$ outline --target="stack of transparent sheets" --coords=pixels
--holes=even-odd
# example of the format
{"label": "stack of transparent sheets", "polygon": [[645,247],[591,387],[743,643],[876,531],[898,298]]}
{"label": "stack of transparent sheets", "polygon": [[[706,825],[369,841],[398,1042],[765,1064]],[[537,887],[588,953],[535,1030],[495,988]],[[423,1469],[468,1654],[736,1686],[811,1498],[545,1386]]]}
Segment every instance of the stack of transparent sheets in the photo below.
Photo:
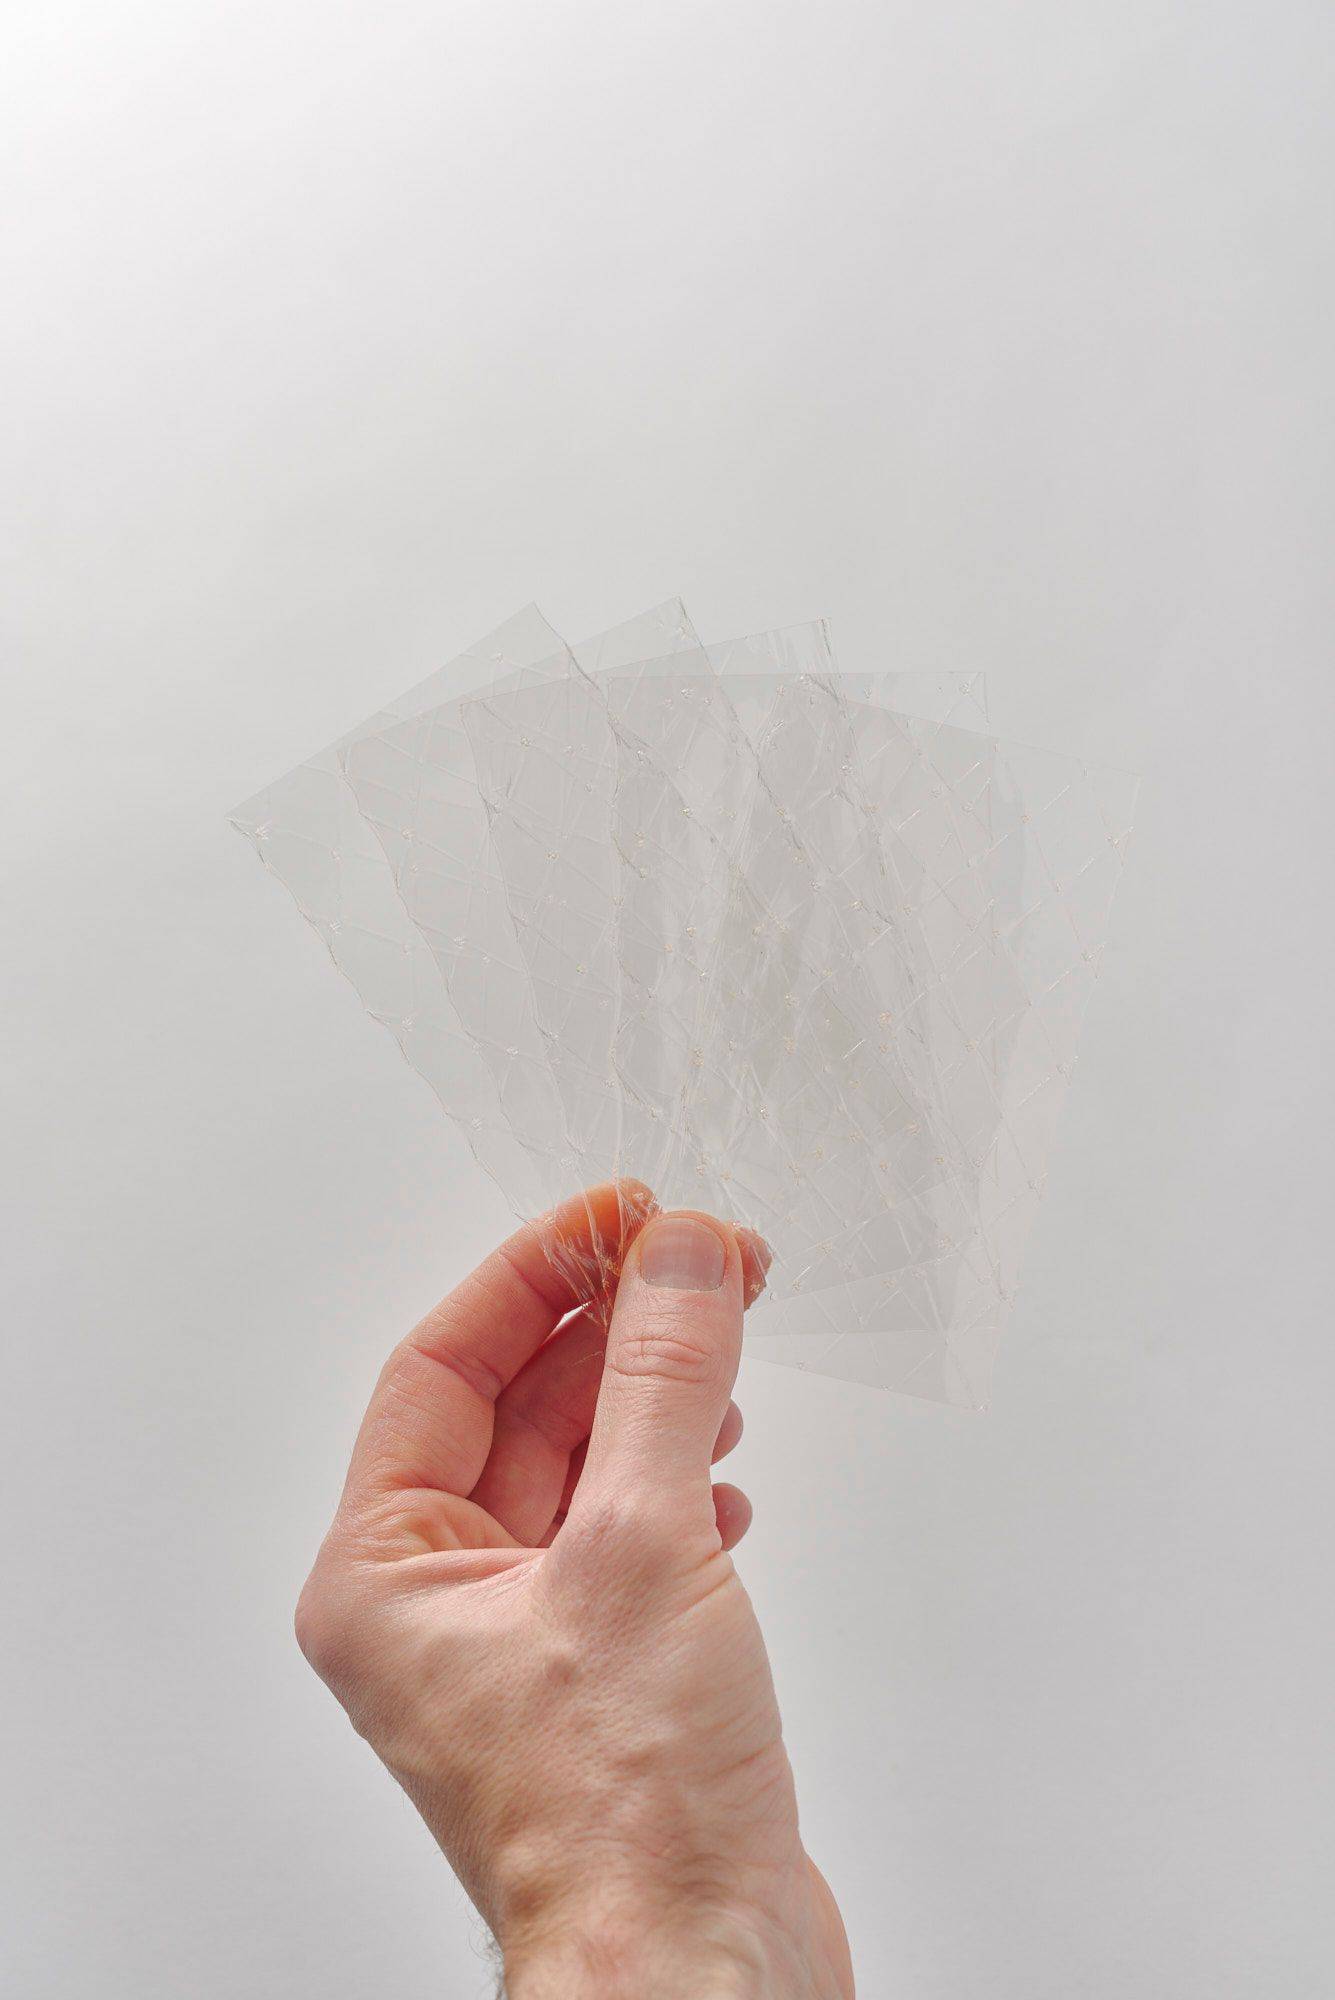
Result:
{"label": "stack of transparent sheets", "polygon": [[567,645],[532,608],[233,813],[374,1016],[388,1027],[520,1216],[532,1219],[581,1188],[621,1177],[645,1182],[665,1207],[699,1207],[759,1230],[775,1252],[765,1296],[748,1316],[747,1350],[763,1358],[957,1405],[982,1406],[1037,1205],[1132,822],[1136,779],[990,735],[982,675],[840,671],[824,622],[705,646],[675,600],[583,644]]}

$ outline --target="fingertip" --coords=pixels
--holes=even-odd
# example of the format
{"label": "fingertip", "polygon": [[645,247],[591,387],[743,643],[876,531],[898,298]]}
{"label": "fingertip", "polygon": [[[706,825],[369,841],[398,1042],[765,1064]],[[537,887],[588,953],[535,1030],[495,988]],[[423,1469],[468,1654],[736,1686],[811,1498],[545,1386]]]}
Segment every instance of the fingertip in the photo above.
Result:
{"label": "fingertip", "polygon": [[645,1226],[658,1213],[658,1202],[648,1185],[634,1178],[617,1178],[587,1188],[532,1226],[544,1250],[546,1260],[572,1303],[593,1305],[604,1318],[609,1315],[626,1258]]}
{"label": "fingertip", "polygon": [[681,1210],[654,1217],[636,1242],[635,1267],[641,1280],[653,1289],[699,1295],[717,1293],[725,1283],[730,1265],[730,1231],[713,1218],[696,1211]]}
{"label": "fingertip", "polygon": [[716,1525],[724,1551],[729,1551],[736,1547],[747,1531],[753,1519],[753,1508],[747,1496],[741,1489],[726,1483],[718,1483],[713,1488],[713,1495]]}
{"label": "fingertip", "polygon": [[704,1502],[703,1481],[727,1409],[740,1358],[742,1327],[742,1259],[732,1225],[695,1210],[656,1215],[633,1243],[617,1288],[597,1409],[591,1434],[588,1467],[595,1488],[616,1478],[684,1485],[699,1481],[698,1502]]}
{"label": "fingertip", "polygon": [[647,1184],[635,1178],[619,1178],[615,1184],[622,1200],[629,1211],[644,1218],[657,1209],[658,1203],[653,1191]]}
{"label": "fingertip", "polygon": [[734,1225],[734,1233],[738,1244],[742,1265],[744,1308],[749,1308],[759,1297],[767,1282],[767,1275],[773,1261],[773,1252],[764,1237],[757,1231],[745,1225]]}
{"label": "fingertip", "polygon": [[713,1450],[712,1462],[717,1463],[734,1449],[741,1438],[744,1426],[742,1414],[736,1402],[730,1402],[719,1430]]}

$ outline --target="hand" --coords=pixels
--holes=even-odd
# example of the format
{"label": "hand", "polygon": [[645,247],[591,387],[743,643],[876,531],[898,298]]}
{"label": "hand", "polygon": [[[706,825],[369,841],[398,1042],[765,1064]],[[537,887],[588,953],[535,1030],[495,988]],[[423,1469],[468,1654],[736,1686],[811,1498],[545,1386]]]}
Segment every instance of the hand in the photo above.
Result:
{"label": "hand", "polygon": [[710,1487],[710,1465],[738,1440],[741,1418],[729,1400],[738,1365],[744,1305],[760,1291],[769,1254],[754,1235],[701,1216],[660,1216],[647,1190],[626,1181],[579,1197],[504,1244],[406,1339],[384,1369],[363,1424],[337,1515],[298,1603],[301,1648],[412,1799],[498,1939],[513,2000],[752,1996],[851,2000],[854,1984],[842,1924],[828,1888],[804,1853],[764,1641],[728,1552],[749,1525],[750,1505],[733,1486]]}

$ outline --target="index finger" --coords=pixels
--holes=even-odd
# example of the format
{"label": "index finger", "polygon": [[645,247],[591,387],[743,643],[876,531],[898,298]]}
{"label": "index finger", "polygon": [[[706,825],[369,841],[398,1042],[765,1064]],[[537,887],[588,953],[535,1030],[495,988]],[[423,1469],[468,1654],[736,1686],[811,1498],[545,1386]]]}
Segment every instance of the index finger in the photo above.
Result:
{"label": "index finger", "polygon": [[395,1350],[381,1374],[356,1441],[346,1489],[393,1490],[426,1487],[467,1495],[480,1477],[491,1443],[496,1398],[570,1311],[583,1304],[610,1305],[624,1253],[656,1205],[649,1189],[637,1181],[621,1180],[583,1191],[505,1241],[419,1324]]}

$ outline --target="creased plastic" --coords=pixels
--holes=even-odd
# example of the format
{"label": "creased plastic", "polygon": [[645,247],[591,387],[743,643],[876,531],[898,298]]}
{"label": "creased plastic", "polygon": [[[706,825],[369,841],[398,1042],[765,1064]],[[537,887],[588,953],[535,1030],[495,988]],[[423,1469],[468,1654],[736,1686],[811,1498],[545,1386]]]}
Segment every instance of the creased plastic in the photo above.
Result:
{"label": "creased plastic", "polygon": [[[775,1252],[765,1296],[747,1318],[750,1350],[771,1360],[972,1407],[985,1402],[993,1357],[1015,1293],[1133,819],[1135,779],[990,736],[983,676],[839,669],[824,622],[705,647],[676,600],[570,648],[532,609],[233,814],[414,1068],[423,1074],[521,1217],[533,1221],[581,1188],[606,1183],[649,1186],[664,1206],[700,1206],[762,1232]],[[543,1237],[576,1297],[597,1290],[621,1237],[603,1226]]]}

